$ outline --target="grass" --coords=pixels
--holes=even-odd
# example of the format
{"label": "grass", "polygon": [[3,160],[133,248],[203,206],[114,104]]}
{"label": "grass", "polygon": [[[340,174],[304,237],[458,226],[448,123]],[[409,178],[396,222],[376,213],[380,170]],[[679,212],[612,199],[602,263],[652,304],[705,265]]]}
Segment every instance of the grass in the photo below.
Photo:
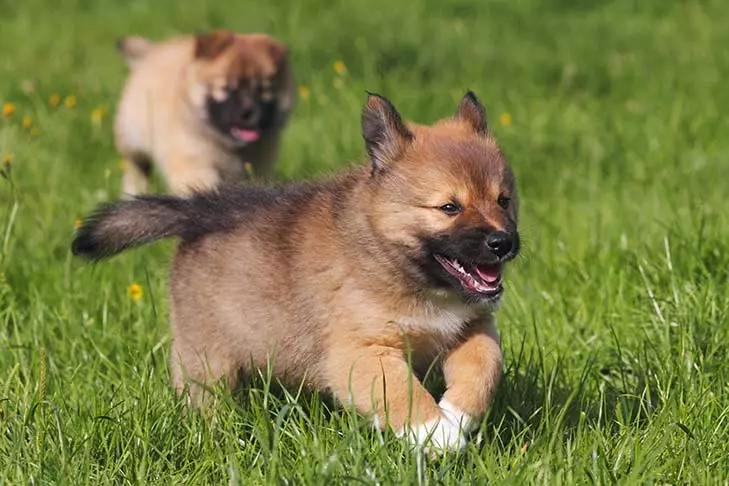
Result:
{"label": "grass", "polygon": [[[332,484],[467,483],[726,484],[729,476],[729,205],[729,135],[725,118],[729,99],[724,80],[729,76],[729,4],[719,1],[435,0],[263,1],[81,0],[0,2],[0,103],[14,103],[14,114],[0,118],[0,154],[12,154],[11,181],[0,180],[0,484]],[[298,83],[309,89],[309,98],[300,100],[286,136],[278,177],[295,179],[315,176],[364,158],[358,121],[365,88],[388,95],[407,118],[427,123],[450,113],[466,88],[475,90],[488,107],[493,128],[517,173],[522,199],[523,256],[510,273],[505,303],[499,317],[505,356],[505,378],[488,417],[465,453],[430,462],[409,453],[393,435],[375,433],[361,417],[310,397],[266,393],[266,379],[237,399],[222,394],[222,406],[209,418],[184,417],[168,385],[167,273],[172,243],[161,243],[95,266],[73,259],[68,250],[76,219],[118,193],[120,173],[111,135],[111,115],[127,69],[112,48],[118,36],[135,31],[155,38],[219,26],[271,32],[292,44]],[[135,282],[143,288],[140,300],[131,299],[127,288]],[[344,61],[347,73],[337,74],[333,62]]]}

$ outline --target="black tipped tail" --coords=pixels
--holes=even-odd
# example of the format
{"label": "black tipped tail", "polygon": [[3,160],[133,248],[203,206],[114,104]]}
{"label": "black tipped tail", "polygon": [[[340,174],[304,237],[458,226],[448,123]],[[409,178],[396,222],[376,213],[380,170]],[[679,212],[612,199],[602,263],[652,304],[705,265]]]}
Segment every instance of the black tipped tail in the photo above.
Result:
{"label": "black tipped tail", "polygon": [[132,199],[103,205],[86,219],[78,230],[72,243],[71,248],[74,255],[82,256],[89,260],[98,260],[115,255],[127,249],[149,243],[167,237],[184,235],[189,227],[188,207],[190,202],[186,199],[169,196],[143,196]]}

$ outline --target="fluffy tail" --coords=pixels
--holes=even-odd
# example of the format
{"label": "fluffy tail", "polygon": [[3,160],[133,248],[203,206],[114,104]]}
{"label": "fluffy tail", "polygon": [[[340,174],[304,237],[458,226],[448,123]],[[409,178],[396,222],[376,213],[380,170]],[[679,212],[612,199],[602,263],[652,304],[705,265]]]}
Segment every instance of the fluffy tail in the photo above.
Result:
{"label": "fluffy tail", "polygon": [[151,49],[153,45],[151,41],[143,37],[142,36],[125,36],[117,41],[117,48],[127,61],[128,65],[132,68],[142,59],[144,58]]}
{"label": "fluffy tail", "polygon": [[86,219],[78,230],[72,244],[72,254],[82,256],[90,260],[97,260],[117,254],[127,249],[149,243],[170,236],[188,236],[195,227],[194,221],[189,221],[194,214],[190,209],[191,200],[169,196],[140,196],[134,199],[121,201],[104,205]]}

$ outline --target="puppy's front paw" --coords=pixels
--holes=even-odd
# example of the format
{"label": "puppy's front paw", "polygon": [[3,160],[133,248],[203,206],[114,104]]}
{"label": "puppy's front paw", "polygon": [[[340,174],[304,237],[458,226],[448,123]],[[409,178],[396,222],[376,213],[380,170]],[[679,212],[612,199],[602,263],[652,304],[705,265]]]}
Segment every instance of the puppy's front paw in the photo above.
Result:
{"label": "puppy's front paw", "polygon": [[[425,423],[413,426],[407,431],[408,438],[414,441],[417,446],[424,446],[424,451],[441,453],[451,451],[458,451],[466,448],[466,436],[471,429],[474,422],[468,414],[458,409],[449,402],[444,400],[439,405],[441,412],[441,416]],[[399,431],[398,436],[405,435],[405,431]]]}

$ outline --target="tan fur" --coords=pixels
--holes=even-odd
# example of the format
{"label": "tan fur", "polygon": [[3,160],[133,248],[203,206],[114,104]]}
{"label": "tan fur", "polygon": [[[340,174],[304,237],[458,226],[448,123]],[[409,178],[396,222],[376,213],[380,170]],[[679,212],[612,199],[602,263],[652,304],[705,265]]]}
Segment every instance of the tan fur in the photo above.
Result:
{"label": "tan fur", "polygon": [[[269,36],[262,34],[234,34],[223,30],[199,36],[185,36],[154,44],[141,37],[131,36],[121,40],[119,46],[132,69],[119,103],[115,123],[116,144],[124,159],[123,193],[130,195],[147,192],[149,171],[154,163],[160,171],[171,193],[188,194],[194,189],[206,189],[216,186],[223,180],[240,178],[245,175],[244,163],[250,163],[255,175],[263,177],[269,175],[276,160],[280,136],[293,105],[294,86],[285,46]],[[269,130],[263,132],[259,140],[241,148],[209,124],[205,107],[205,98],[209,95],[220,98],[225,83],[249,80],[270,85],[280,101],[276,124]]]}
{"label": "tan fur", "polygon": [[[427,209],[402,208],[400,198],[439,204],[444,196],[437,188],[453,188],[468,198],[470,217],[499,222],[499,216],[492,213],[498,183],[469,165],[474,161],[453,159],[453,153],[473,158],[498,149],[492,140],[475,138],[469,130],[455,123],[444,123],[434,128],[412,126],[417,141],[407,158],[398,162],[402,180],[384,194],[373,193],[366,185],[366,171],[347,176],[337,183],[351,187],[346,203],[334,201],[331,190],[323,190],[307,203],[307,210],[294,222],[273,215],[252,221],[233,234],[213,235],[190,247],[182,248],[175,261],[172,292],[175,311],[173,323],[176,340],[173,353],[186,363],[189,378],[205,380],[203,354],[210,362],[212,375],[233,377],[239,368],[246,368],[250,355],[258,366],[263,366],[275,351],[275,375],[296,381],[306,376],[312,386],[328,388],[339,398],[353,401],[358,410],[383,417],[386,406],[390,424],[399,430],[410,420],[417,424],[438,416],[438,405],[408,368],[405,351],[409,345],[417,365],[424,368],[441,353],[446,352],[445,374],[448,385],[447,397],[467,412],[478,417],[486,410],[501,373],[501,354],[489,306],[467,306],[451,295],[420,295],[402,277],[400,268],[388,264],[390,249],[377,246],[381,234],[408,244],[416,230],[439,231],[449,224],[442,215]],[[297,248],[291,255],[279,242],[281,230],[290,235]],[[343,203],[341,222],[333,222],[329,209]],[[182,374],[174,363],[176,387],[182,387]]]}
{"label": "tan fur", "polygon": [[[474,97],[464,100],[473,105],[432,126],[404,125],[383,100],[372,96],[363,116],[363,134],[373,164],[325,180],[274,192],[253,188],[196,196],[189,200],[138,199],[112,206],[82,228],[73,251],[99,257],[164,236],[179,235],[183,239],[174,259],[171,281],[173,347],[171,353],[172,381],[179,393],[189,385],[190,399],[197,404],[207,396],[203,386],[220,379],[232,387],[238,378],[269,367],[280,382],[326,391],[384,425],[386,420],[398,433],[412,432],[420,442],[428,431],[441,433],[440,448],[463,447],[459,429],[471,430],[487,409],[500,379],[502,360],[493,314],[499,302],[467,299],[453,287],[435,284],[421,268],[434,260],[422,238],[440,235],[447,244],[459,242],[459,231],[515,229],[517,214],[514,179],[495,141],[485,131],[485,115],[472,111],[478,104]],[[448,391],[439,403],[423,386],[419,378],[433,364],[441,363]],[[462,213],[453,217],[441,208],[455,197],[464,205]],[[504,194],[514,199],[514,204],[501,208],[497,202]]]}

